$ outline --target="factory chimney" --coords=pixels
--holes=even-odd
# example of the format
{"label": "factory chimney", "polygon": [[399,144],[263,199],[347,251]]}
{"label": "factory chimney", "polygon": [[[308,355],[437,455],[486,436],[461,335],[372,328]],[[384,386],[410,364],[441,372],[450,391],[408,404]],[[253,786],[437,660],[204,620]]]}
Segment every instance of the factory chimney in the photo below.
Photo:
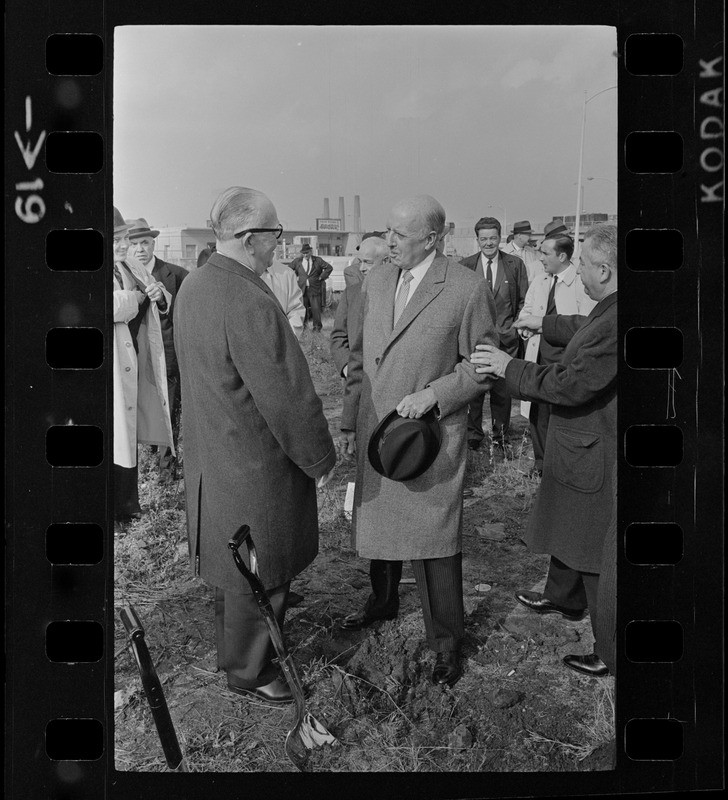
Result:
{"label": "factory chimney", "polygon": [[329,203],[329,198],[325,197],[323,201],[323,215],[322,215],[324,219],[330,218]]}
{"label": "factory chimney", "polygon": [[341,229],[346,230],[345,216],[344,197],[340,196],[339,199],[339,207],[338,216],[341,221]]}
{"label": "factory chimney", "polygon": [[354,199],[354,228],[355,232],[361,232],[361,224],[360,201],[360,196],[355,194]]}

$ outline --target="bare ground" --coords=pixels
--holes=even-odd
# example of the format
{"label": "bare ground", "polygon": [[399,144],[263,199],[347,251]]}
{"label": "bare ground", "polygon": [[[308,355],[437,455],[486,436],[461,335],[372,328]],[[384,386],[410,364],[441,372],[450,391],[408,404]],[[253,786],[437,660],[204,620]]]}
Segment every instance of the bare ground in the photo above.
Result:
{"label": "bare ground", "polygon": [[[566,669],[560,661],[564,654],[590,652],[593,643],[588,618],[578,623],[531,614],[514,600],[514,590],[542,588],[548,557],[531,555],[520,540],[538,482],[526,476],[532,463],[526,423],[514,407],[511,447],[504,459],[486,449],[468,455],[463,544],[463,582],[466,616],[464,677],[452,688],[434,687],[429,680],[434,655],[427,649],[415,581],[405,564],[399,619],[358,633],[340,632],[336,620],[360,607],[369,593],[368,563],[353,552],[343,505],[347,482],[355,477],[353,465],[345,465],[319,494],[321,529],[319,557],[292,585],[306,600],[288,612],[284,633],[308,693],[307,706],[339,739],[339,745],[312,750],[311,768],[317,771],[433,771],[550,772],[612,769],[614,756],[614,679],[589,679]],[[148,512],[115,540],[115,607],[131,602],[139,613],[189,771],[295,771],[282,746],[295,717],[292,708],[269,709],[228,692],[223,675],[215,672],[212,591],[190,574],[185,529],[183,483],[160,488],[153,457],[144,447],[140,464],[140,496]],[[123,627],[118,622],[115,631],[115,757],[118,770],[161,771],[167,768]],[[329,361],[326,328],[322,336],[306,332],[302,342],[333,433],[338,430],[342,385]]]}

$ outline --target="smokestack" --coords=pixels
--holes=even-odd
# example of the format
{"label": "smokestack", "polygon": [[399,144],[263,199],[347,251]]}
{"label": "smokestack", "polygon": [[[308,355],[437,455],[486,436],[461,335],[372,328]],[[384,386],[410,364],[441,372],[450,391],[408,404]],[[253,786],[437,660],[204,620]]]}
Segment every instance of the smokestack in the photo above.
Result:
{"label": "smokestack", "polygon": [[329,198],[325,197],[323,201],[323,218],[330,218],[329,203]]}
{"label": "smokestack", "polygon": [[344,197],[340,196],[339,199],[339,210],[338,215],[341,222],[341,226],[342,230],[346,230],[345,216]]}
{"label": "smokestack", "polygon": [[357,233],[361,231],[361,224],[360,201],[360,196],[355,194],[354,199],[354,229]]}

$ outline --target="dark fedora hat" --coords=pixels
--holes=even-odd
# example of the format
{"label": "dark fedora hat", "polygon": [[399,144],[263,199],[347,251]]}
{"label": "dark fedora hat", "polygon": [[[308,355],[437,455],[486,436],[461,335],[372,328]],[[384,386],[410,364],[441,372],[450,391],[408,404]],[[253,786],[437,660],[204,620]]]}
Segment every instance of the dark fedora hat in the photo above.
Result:
{"label": "dark fedora hat", "polygon": [[384,417],[377,425],[372,434],[368,446],[368,457],[373,468],[384,477],[397,481],[411,480],[423,474],[434,462],[440,449],[441,439],[441,432],[434,408],[421,417],[413,419],[400,416],[395,409]]}
{"label": "dark fedora hat", "polygon": [[514,223],[513,230],[513,235],[522,234],[530,234],[534,233],[528,220],[525,220]]}
{"label": "dark fedora hat", "polygon": [[363,234],[361,241],[359,245],[357,245],[356,250],[359,250],[360,246],[366,239],[374,237],[384,239],[385,233],[377,231],[367,232],[367,233]]}
{"label": "dark fedora hat", "polygon": [[131,226],[126,223],[120,211],[115,207],[113,207],[113,216],[114,234],[126,232]]}
{"label": "dark fedora hat", "polygon": [[300,251],[301,253],[310,252],[312,249],[309,243],[304,243],[301,247]]}
{"label": "dark fedora hat", "polygon": [[554,236],[569,235],[569,230],[565,223],[561,220],[553,220],[544,226],[544,238],[548,238]]}
{"label": "dark fedora hat", "polygon": [[147,222],[144,218],[127,220],[127,223],[131,226],[128,234],[130,239],[149,237],[155,238],[159,235],[160,231],[158,230],[151,229]]}

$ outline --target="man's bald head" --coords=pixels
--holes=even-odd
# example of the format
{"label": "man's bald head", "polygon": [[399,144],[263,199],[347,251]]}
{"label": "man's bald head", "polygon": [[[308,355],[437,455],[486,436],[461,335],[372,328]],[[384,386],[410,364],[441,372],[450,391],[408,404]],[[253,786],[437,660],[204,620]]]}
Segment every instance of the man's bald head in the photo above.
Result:
{"label": "man's bald head", "polygon": [[392,263],[403,269],[410,269],[418,265],[434,251],[444,231],[445,225],[445,211],[436,199],[428,195],[418,195],[398,202],[389,214],[387,225],[387,241],[389,245]]}

